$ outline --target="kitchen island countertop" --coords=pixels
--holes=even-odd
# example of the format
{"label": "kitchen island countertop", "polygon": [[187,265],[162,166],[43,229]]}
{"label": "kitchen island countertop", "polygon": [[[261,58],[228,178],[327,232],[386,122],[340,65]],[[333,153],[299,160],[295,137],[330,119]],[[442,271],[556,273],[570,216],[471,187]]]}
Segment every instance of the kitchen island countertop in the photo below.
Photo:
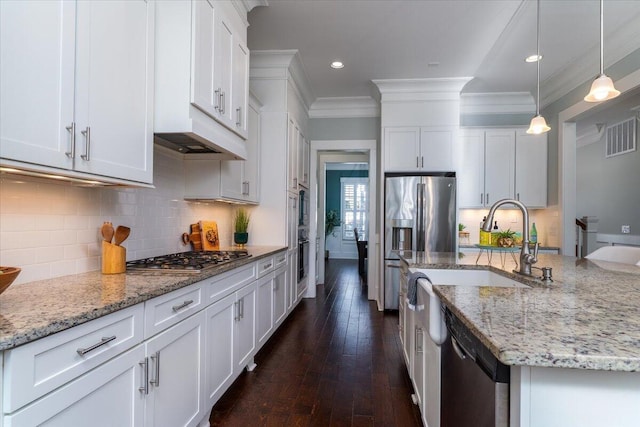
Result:
{"label": "kitchen island countertop", "polygon": [[250,246],[245,248],[251,256],[218,266],[196,274],[132,272],[119,274],[104,275],[99,271],[95,271],[16,285],[9,288],[0,297],[0,351],[10,349],[145,301],[223,273],[285,250],[287,247]]}
{"label": "kitchen island countertop", "polygon": [[575,368],[598,370],[640,372],[640,267],[636,266],[555,255],[539,255],[538,267],[553,267],[553,283],[548,285],[537,279],[525,278],[511,271],[516,265],[509,261],[502,269],[499,260],[494,259],[492,265],[475,265],[475,257],[446,253],[428,254],[404,251],[400,256],[413,268],[448,269],[489,269],[527,284],[532,288],[469,287],[461,286],[434,286],[435,292],[446,306],[483,342],[500,361],[508,365]]}

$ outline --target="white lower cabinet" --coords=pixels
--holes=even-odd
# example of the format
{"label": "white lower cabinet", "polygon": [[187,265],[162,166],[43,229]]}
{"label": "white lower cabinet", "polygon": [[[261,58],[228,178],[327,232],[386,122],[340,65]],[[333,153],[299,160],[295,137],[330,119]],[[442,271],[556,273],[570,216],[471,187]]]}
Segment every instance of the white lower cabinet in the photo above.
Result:
{"label": "white lower cabinet", "polygon": [[273,310],[274,326],[279,325],[285,319],[287,312],[287,287],[289,272],[288,267],[285,265],[275,271],[273,288],[274,296]]}
{"label": "white lower cabinet", "polygon": [[144,410],[145,398],[138,388],[143,387],[142,380],[144,370],[140,363],[145,357],[144,345],[141,344],[58,389],[33,403],[9,415],[4,415],[4,427],[55,426],[65,427],[86,425],[110,427],[142,426],[144,422]]}
{"label": "white lower cabinet", "polygon": [[287,286],[287,313],[293,309],[296,302],[297,294],[297,287],[298,271],[297,267],[298,261],[298,250],[296,249],[292,251],[289,251],[288,255],[289,261],[289,274]]}
{"label": "white lower cabinet", "polygon": [[273,330],[275,317],[274,316],[275,291],[274,286],[275,279],[273,272],[257,280],[257,287],[256,321],[256,329],[258,346],[261,346],[270,336]]}
{"label": "white lower cabinet", "polygon": [[234,352],[233,337],[235,318],[235,306],[236,298],[235,294],[231,294],[208,307],[206,311],[207,333],[205,360],[206,358],[205,371],[206,407],[211,408],[234,380]]}
{"label": "white lower cabinet", "polygon": [[141,391],[145,396],[145,425],[151,427],[196,426],[207,414],[203,406],[204,402],[202,392],[202,379],[204,375],[204,351],[205,329],[204,312],[201,311],[152,338],[146,343],[145,374],[148,380],[147,389]]}
{"label": "white lower cabinet", "polygon": [[253,357],[255,353],[256,345],[256,320],[255,322],[257,283],[253,283],[236,292],[236,314],[234,328],[234,349],[235,371],[238,375],[246,365],[251,371],[253,368]]}
{"label": "white lower cabinet", "polygon": [[[254,369],[253,357],[288,314],[287,305],[295,306],[295,280],[289,280],[288,252],[282,251],[269,260],[271,266],[261,277],[256,274],[257,265],[268,265],[261,260],[180,289],[47,337],[0,353],[2,372],[0,379],[1,403],[0,426],[14,427],[45,426],[64,427],[81,425],[155,427],[196,426],[208,418],[210,409],[246,367],[250,370]],[[208,293],[208,299],[202,296],[204,288]],[[293,294],[286,286],[293,286]]]}

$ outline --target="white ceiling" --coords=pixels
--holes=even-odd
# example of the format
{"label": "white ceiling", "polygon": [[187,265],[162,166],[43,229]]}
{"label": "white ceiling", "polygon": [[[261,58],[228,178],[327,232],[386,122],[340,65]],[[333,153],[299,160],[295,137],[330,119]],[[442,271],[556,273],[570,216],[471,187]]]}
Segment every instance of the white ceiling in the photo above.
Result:
{"label": "white ceiling", "polygon": [[[535,52],[536,20],[536,1],[530,0],[268,0],[269,6],[254,8],[249,14],[248,46],[251,50],[298,49],[314,97],[339,97],[368,96],[374,93],[372,79],[459,77],[475,77],[463,88],[463,93],[508,92],[535,92],[536,66],[524,62],[524,57]],[[552,79],[562,83],[564,93],[597,75],[599,64],[599,0],[541,0],[541,52],[544,57],[541,66],[542,92],[546,83],[549,91],[558,92],[559,83],[552,84]],[[605,67],[640,48],[640,0],[605,0]],[[346,63],[343,70],[332,70],[328,64],[337,58]]]}

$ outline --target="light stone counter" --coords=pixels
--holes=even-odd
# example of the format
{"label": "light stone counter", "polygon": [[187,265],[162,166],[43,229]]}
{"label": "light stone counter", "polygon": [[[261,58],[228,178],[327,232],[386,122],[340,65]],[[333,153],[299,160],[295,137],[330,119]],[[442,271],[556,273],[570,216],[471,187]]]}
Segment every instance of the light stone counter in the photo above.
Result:
{"label": "light stone counter", "polygon": [[218,266],[197,274],[180,273],[176,274],[136,272],[108,275],[104,275],[97,271],[11,286],[0,297],[0,351],[21,345],[156,297],[236,268],[285,250],[287,247],[246,247],[251,257]]}
{"label": "light stone counter", "polygon": [[[636,372],[640,371],[640,267],[600,261],[596,262],[557,255],[539,255],[538,267],[552,267],[554,282],[548,286],[539,280],[525,279],[511,271],[516,265],[509,259],[503,270],[495,257],[491,266],[486,266],[487,258],[480,259],[480,265],[475,264],[476,257],[467,255],[460,258],[454,254],[429,254],[405,252],[401,255],[410,267],[438,269],[489,269],[528,284],[531,288],[508,288],[445,286],[433,286],[437,295],[503,363],[510,365],[545,367],[557,367]],[[537,276],[540,270],[533,270]]]}

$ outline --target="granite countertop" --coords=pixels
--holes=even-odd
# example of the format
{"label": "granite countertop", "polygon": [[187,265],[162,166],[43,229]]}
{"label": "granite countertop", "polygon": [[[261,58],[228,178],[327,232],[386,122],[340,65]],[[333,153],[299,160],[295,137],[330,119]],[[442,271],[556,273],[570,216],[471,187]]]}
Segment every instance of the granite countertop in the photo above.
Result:
{"label": "granite countertop", "polygon": [[499,259],[493,258],[493,264],[488,267],[486,257],[480,260],[481,265],[475,265],[475,256],[465,256],[459,259],[457,254],[429,254],[405,252],[401,254],[410,267],[422,268],[488,269],[530,284],[531,288],[514,288],[447,286],[434,286],[435,292],[446,306],[482,341],[501,362],[510,365],[574,368],[619,371],[640,371],[640,267],[616,263],[580,259],[558,255],[539,255],[538,267],[552,267],[554,283],[547,285],[537,279],[521,280],[522,276],[511,272],[515,265],[510,259],[501,269]]}
{"label": "granite countertop", "polygon": [[286,247],[251,246],[246,248],[251,256],[195,274],[176,274],[136,272],[108,275],[104,275],[97,271],[20,284],[9,288],[0,297],[0,351],[16,347],[150,299],[198,282],[285,250]]}

